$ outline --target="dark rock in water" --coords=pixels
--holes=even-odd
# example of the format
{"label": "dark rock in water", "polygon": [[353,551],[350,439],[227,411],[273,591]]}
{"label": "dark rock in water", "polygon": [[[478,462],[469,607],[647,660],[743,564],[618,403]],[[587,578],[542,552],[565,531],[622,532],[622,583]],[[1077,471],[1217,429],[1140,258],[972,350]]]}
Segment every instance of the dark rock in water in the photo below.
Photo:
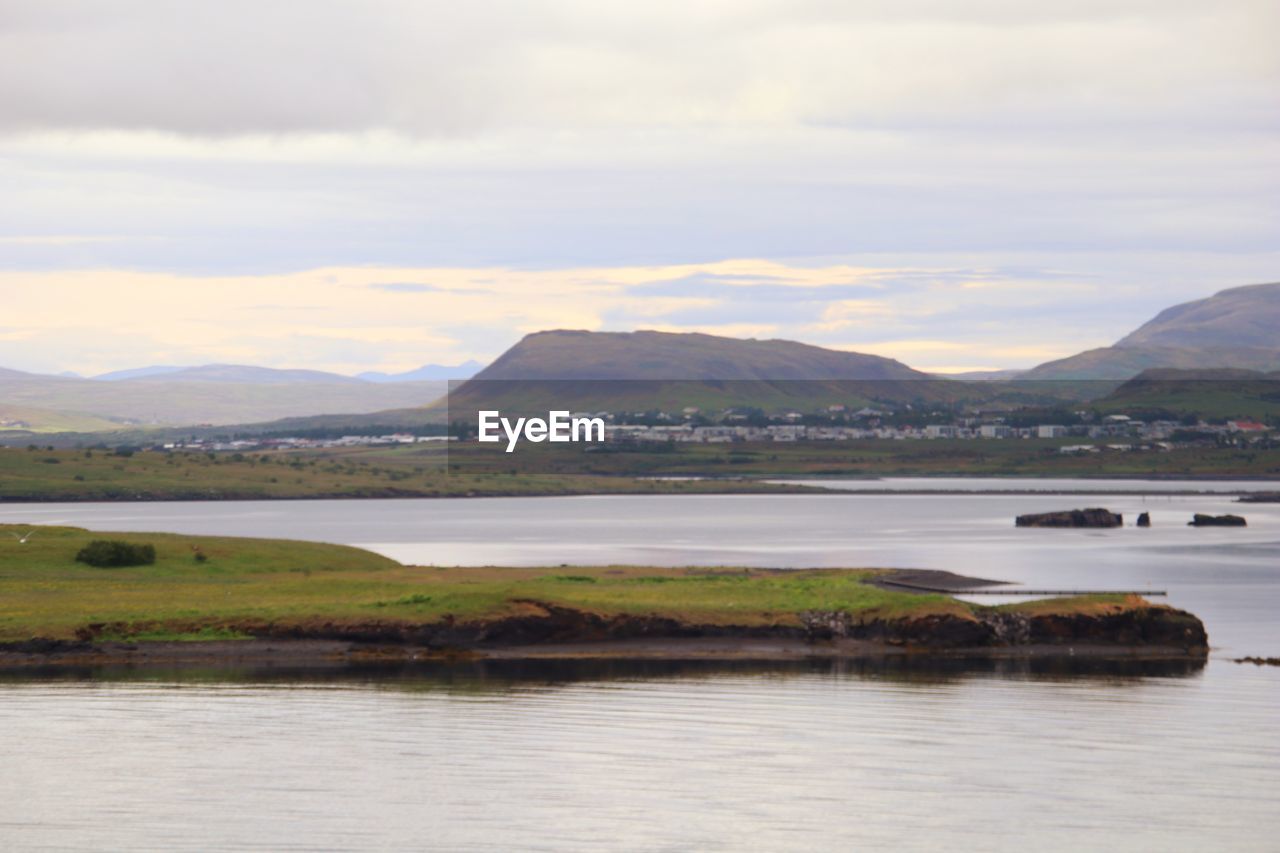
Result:
{"label": "dark rock in water", "polygon": [[1022,515],[1016,518],[1016,527],[1088,528],[1110,528],[1123,526],[1123,516],[1102,508],[1087,508],[1089,509]]}
{"label": "dark rock in water", "polygon": [[1151,522],[1150,517],[1148,512],[1142,512],[1138,517],[1136,523],[1136,527],[1151,527]]}
{"label": "dark rock in water", "polygon": [[1280,503],[1280,493],[1270,492],[1265,493],[1258,493],[1243,495],[1237,498],[1237,502],[1244,503]]}
{"label": "dark rock in water", "polygon": [[1196,513],[1188,525],[1197,527],[1206,526],[1221,526],[1242,527],[1247,526],[1245,518],[1240,516],[1228,514],[1216,516]]}

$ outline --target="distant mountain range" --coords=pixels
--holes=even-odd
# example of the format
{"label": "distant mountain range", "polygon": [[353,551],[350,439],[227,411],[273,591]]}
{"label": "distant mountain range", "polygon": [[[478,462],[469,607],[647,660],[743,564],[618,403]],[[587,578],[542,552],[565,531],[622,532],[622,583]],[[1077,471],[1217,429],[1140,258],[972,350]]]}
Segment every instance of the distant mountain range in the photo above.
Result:
{"label": "distant mountain range", "polygon": [[332,413],[363,412],[425,405],[445,394],[447,383],[439,381],[377,383],[325,372],[225,365],[170,369],[144,369],[131,376],[117,376],[104,380],[34,374],[0,368],[0,430],[58,431],[63,430],[100,430],[115,425],[226,425]]}
{"label": "distant mountain range", "polygon": [[390,374],[382,372],[370,371],[357,374],[358,379],[373,382],[437,381],[466,380],[477,374],[484,366],[481,362],[470,360],[457,365],[426,365],[410,371]]}
{"label": "distant mountain range", "polygon": [[[199,381],[240,382],[254,384],[282,384],[298,382],[372,382],[381,383],[462,380],[471,378],[484,366],[475,360],[458,365],[426,365],[413,370],[399,373],[363,372],[354,377],[322,371],[266,368],[253,366],[216,364],[197,366],[179,366],[161,365],[115,371],[94,376],[94,380],[111,381],[164,378],[173,381]],[[75,376],[75,374],[64,373],[59,376]]]}
{"label": "distant mountain range", "polygon": [[[1050,362],[1025,372],[993,371],[944,377],[923,373],[892,359],[781,340],[746,340],[693,333],[549,331],[527,335],[485,369],[474,360],[455,366],[431,365],[398,374],[368,372],[355,377],[308,370],[283,370],[243,365],[155,366],[112,372],[92,379],[34,374],[0,368],[0,430],[97,430],[119,425],[254,425],[285,419],[290,427],[309,428],[333,424],[420,424],[445,418],[445,379],[467,380],[448,397],[454,413],[486,408],[545,409],[548,404],[578,410],[720,409],[732,406],[813,410],[832,404],[912,404],[1102,398],[1123,382],[1153,368],[1216,370],[1196,377],[1205,381],[1257,379],[1274,388],[1275,377],[1226,376],[1221,369],[1280,371],[1280,283],[1231,288],[1208,298],[1171,307],[1113,345]],[[1168,388],[1149,384],[1128,387],[1121,399],[1162,397]],[[1172,377],[1143,373],[1145,380],[1169,382]]]}
{"label": "distant mountain range", "polygon": [[1206,369],[1211,368],[1231,368],[1271,371],[1280,369],[1280,282],[1227,289],[1207,298],[1177,305],[1167,309],[1110,347],[1089,350],[1067,358],[1049,362],[1020,374],[1019,379],[1128,379],[1150,368]]}
{"label": "distant mountain range", "polygon": [[313,370],[280,369],[241,365],[211,364],[207,365],[188,367],[158,366],[119,371],[94,377],[98,381],[201,382],[283,385],[303,383],[358,384],[363,380],[348,376]]}

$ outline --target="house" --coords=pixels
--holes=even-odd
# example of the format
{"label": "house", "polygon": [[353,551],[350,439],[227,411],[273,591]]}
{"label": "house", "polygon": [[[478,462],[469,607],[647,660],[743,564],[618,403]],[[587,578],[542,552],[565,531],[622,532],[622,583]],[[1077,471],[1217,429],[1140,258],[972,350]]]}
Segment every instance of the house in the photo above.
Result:
{"label": "house", "polygon": [[1264,424],[1250,420],[1238,420],[1234,421],[1228,421],[1227,426],[1230,431],[1235,432],[1261,432],[1268,431],[1269,427]]}

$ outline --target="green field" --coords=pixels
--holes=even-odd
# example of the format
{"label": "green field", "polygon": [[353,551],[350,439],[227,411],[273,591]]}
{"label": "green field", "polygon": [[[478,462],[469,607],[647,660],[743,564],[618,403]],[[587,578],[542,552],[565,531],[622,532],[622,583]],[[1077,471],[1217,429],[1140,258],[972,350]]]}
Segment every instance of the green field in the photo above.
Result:
{"label": "green field", "polygon": [[[1084,443],[1105,444],[1105,440],[1074,438],[1057,439],[1001,440],[892,440],[810,441],[790,443],[678,444],[662,448],[647,445],[630,451],[585,452],[578,448],[523,444],[514,454],[503,454],[470,442],[453,447],[448,464],[454,473],[510,471],[530,476],[548,474],[591,474],[601,477],[652,476],[765,477],[1002,476],[1087,477],[1273,477],[1280,473],[1280,449],[1189,447],[1166,451],[1111,451],[1082,455],[1060,454],[1061,446]],[[398,451],[386,451],[389,461]]]}
{"label": "green field", "polygon": [[[1080,439],[1005,441],[862,441],[649,446],[627,451],[589,452],[575,446],[524,445],[512,455],[473,443],[454,443],[446,461],[442,444],[321,450],[238,453],[140,452],[123,456],[109,451],[0,448],[0,500],[195,500],[351,497],[442,497],[595,494],[676,494],[798,491],[803,489],[759,482],[765,478],[923,476],[1178,477],[1275,477],[1280,475],[1280,449],[1187,448],[1170,451],[1112,452],[1074,456],[1059,454],[1058,447]],[[657,477],[710,477],[706,480],[662,480]]]}
{"label": "green field", "polygon": [[794,491],[798,489],[758,483],[664,482],[624,476],[599,478],[589,470],[575,471],[552,468],[532,472],[512,467],[509,457],[460,470],[447,465],[439,449],[364,448],[318,451],[233,453],[139,452],[127,456],[100,450],[61,450],[0,448],[0,500],[33,501],[285,499],[339,497],[446,497],[492,495],[539,495],[612,493],[650,494],[667,493]]}
{"label": "green field", "polygon": [[[95,638],[144,640],[219,639],[244,636],[247,626],[439,622],[443,619],[480,620],[520,614],[531,600],[601,615],[658,615],[706,625],[796,625],[803,610],[846,611],[860,618],[970,613],[977,607],[945,596],[891,592],[863,583],[870,570],[777,571],[736,569],[572,568],[454,568],[410,567],[359,549],[317,543],[158,534],[99,534],[71,527],[0,526],[0,642],[39,637],[69,639],[93,625]],[[154,544],[158,556],[155,565],[101,570],[74,561],[77,550],[96,537]],[[1078,611],[1123,603],[1120,596],[1091,597],[1053,605]],[[12,533],[32,535],[22,544]]]}

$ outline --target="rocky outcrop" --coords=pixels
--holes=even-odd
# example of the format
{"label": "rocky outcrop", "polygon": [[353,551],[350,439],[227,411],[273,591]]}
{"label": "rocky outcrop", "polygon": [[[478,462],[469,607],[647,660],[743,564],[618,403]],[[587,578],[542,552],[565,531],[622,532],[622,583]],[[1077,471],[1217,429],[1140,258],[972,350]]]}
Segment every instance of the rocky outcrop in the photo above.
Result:
{"label": "rocky outcrop", "polygon": [[1136,527],[1149,528],[1151,524],[1150,516],[1148,512],[1142,512],[1138,517],[1136,521]]}
{"label": "rocky outcrop", "polygon": [[1111,528],[1123,526],[1123,516],[1102,508],[1089,508],[1068,511],[1021,515],[1016,518],[1016,527],[1081,528]]}
{"label": "rocky outcrop", "polygon": [[804,621],[808,637],[813,641],[845,638],[877,641],[889,644],[943,649],[1043,645],[1152,646],[1194,650],[1208,649],[1207,634],[1201,621],[1190,613],[1162,606],[1141,605],[1094,613],[1025,613],[1001,611],[979,611],[971,616],[947,614],[856,622],[846,614],[830,613],[806,614]]}
{"label": "rocky outcrop", "polygon": [[[370,645],[426,647],[443,650],[499,648],[646,639],[725,638],[793,639],[814,642],[848,639],[922,650],[943,650],[1035,646],[1147,646],[1190,651],[1207,649],[1205,626],[1192,614],[1135,599],[1135,603],[1094,606],[1089,610],[1035,613],[988,609],[891,617],[856,616],[844,611],[804,611],[797,622],[751,625],[708,625],[664,617],[624,614],[605,616],[542,602],[522,601],[523,612],[495,619],[464,621],[447,618],[427,624],[384,620],[352,622],[320,621],[289,623],[243,620],[219,623],[219,627],[266,640],[327,640]],[[81,648],[103,636],[126,636],[162,627],[155,623],[106,623],[87,626],[76,634]]]}
{"label": "rocky outcrop", "polygon": [[1227,514],[1216,516],[1198,513],[1193,516],[1193,520],[1188,522],[1188,526],[1200,527],[1211,526],[1241,527],[1248,526],[1245,518],[1237,515]]}

